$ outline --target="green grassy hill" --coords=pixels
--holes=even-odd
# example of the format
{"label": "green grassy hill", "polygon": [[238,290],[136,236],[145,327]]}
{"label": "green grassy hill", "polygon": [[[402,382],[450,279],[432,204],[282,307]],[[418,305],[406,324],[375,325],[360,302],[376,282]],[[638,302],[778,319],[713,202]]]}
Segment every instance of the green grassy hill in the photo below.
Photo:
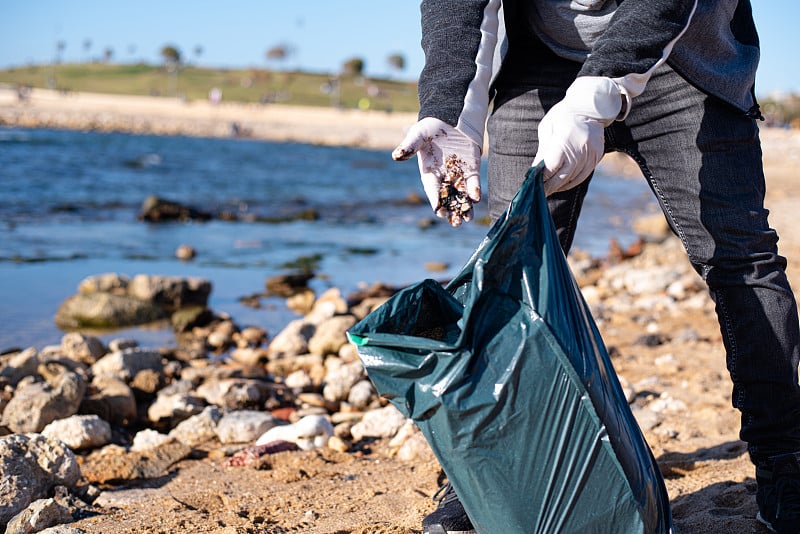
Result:
{"label": "green grassy hill", "polygon": [[418,108],[416,84],[412,82],[368,78],[363,76],[319,74],[294,71],[272,71],[261,69],[216,69],[188,66],[183,66],[176,72],[169,72],[162,66],[139,64],[91,64],[34,65],[0,71],[0,83],[72,91],[119,94],[179,97],[190,100],[207,99],[212,88],[220,88],[223,101],[254,102],[318,106],[367,107],[371,109],[416,112]]}

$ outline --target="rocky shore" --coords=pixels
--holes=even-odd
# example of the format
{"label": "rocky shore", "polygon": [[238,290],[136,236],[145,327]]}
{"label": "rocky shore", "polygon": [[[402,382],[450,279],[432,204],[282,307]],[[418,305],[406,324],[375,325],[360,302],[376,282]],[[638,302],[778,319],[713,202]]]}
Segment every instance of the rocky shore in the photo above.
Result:
{"label": "rocky shore", "polygon": [[[136,301],[163,312],[175,331],[176,347],[140,347],[136,340],[120,338],[105,345],[96,337],[76,332],[65,334],[59,344],[28,348],[0,355],[0,404],[4,437],[0,437],[0,470],[7,477],[0,500],[0,522],[10,532],[201,532],[414,532],[422,515],[429,509],[441,475],[430,449],[414,424],[376,394],[344,332],[397,290],[380,284],[346,297],[334,288],[318,296],[296,279],[270,279],[264,286],[280,292],[299,317],[274,334],[214,312],[206,306],[210,282],[139,274],[132,281],[110,272],[85,279],[65,304],[74,316],[129,317],[110,310],[109,296]],[[668,236],[662,218],[640,221],[641,242],[629,250],[619,250],[606,260],[573,256],[570,263],[606,339],[631,406],[667,477],[678,523],[690,527],[724,509],[732,513],[715,532],[731,532],[730,525],[754,528],[751,473],[717,486],[681,488],[685,474],[702,468],[712,478],[747,469],[743,445],[735,439],[736,417],[728,403],[724,361],[712,307],[701,280],[684,260],[679,240]],[[697,510],[697,492],[712,492],[710,510]],[[739,501],[719,505],[719,498],[734,491]],[[77,297],[106,306],[74,305]]]}
{"label": "rocky shore", "polygon": [[[168,532],[394,534],[420,532],[420,519],[436,506],[431,498],[442,480],[442,472],[420,432],[374,391],[344,331],[397,290],[378,283],[352,296],[333,289],[317,295],[299,279],[270,279],[253,293],[279,294],[298,317],[274,333],[253,324],[245,324],[207,307],[212,281],[144,273],[129,279],[115,273],[100,273],[85,280],[59,310],[64,327],[141,323],[156,319],[174,331],[174,347],[148,347],[124,336],[105,343],[86,329],[0,354],[0,524],[7,532],[98,533]],[[638,222],[641,241],[629,249],[616,248],[605,258],[571,256],[571,267],[592,310],[635,415],[665,477],[677,530],[682,533],[767,532],[755,519],[755,477],[738,434],[738,414],[730,405],[731,387],[714,309],[702,282],[690,267],[678,241],[668,234],[662,216]],[[123,129],[117,121],[123,115],[149,133],[187,132],[188,125],[166,111],[152,111],[152,124],[131,99],[108,97],[108,108],[96,108],[87,123],[68,123],[64,118],[84,116],[81,98],[51,95],[56,104],[14,103],[0,94],[0,125]],[[800,234],[793,225],[800,191],[797,180],[800,140],[795,132],[764,130],[770,220],[781,235],[781,252],[790,259],[789,278],[800,288]],[[272,129],[308,142],[346,141],[337,124],[327,129],[313,122],[326,114],[315,110],[294,126]],[[341,130],[366,131],[356,143],[383,148],[395,144],[401,118],[386,115],[383,127],[348,124],[341,113]],[[214,135],[212,126],[231,125],[226,119],[188,119],[199,135]],[[256,117],[240,124],[257,136],[271,128]],[[606,163],[621,173],[629,173],[629,162],[611,157]]]}

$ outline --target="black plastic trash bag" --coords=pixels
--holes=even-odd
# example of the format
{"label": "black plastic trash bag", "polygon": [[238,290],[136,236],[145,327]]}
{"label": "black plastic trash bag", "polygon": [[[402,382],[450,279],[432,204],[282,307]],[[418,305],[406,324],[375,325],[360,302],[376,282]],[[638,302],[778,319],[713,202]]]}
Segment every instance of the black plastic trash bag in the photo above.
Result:
{"label": "black plastic trash bag", "polygon": [[601,338],[560,247],[543,192],[540,167],[532,168],[504,216],[495,224],[462,270],[445,288],[429,279],[402,290],[348,331],[377,390],[420,427],[479,533],[494,534],[539,533],[667,533],[672,530],[669,502],[661,474],[626,401]]}

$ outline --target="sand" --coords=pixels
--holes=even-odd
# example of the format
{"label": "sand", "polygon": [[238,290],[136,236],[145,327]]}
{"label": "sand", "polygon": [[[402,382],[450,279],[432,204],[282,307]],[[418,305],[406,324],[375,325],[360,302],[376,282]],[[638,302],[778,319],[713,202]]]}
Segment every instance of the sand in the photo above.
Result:
{"label": "sand", "polygon": [[381,148],[393,147],[402,137],[404,130],[416,120],[416,114],[361,110],[263,104],[220,103],[215,105],[205,101],[186,102],[175,98],[109,95],[89,93],[63,93],[35,88],[25,101],[20,101],[15,90],[0,87],[0,125],[64,128],[81,130],[116,131],[146,134],[218,137],[238,137],[278,141],[294,141],[325,145],[336,145]]}
{"label": "sand", "polygon": [[[386,443],[378,442],[357,452],[285,452],[274,456],[269,469],[222,468],[220,458],[198,454],[177,464],[161,478],[129,484],[105,494],[105,514],[83,519],[73,525],[87,532],[108,533],[137,532],[303,532],[333,534],[356,533],[419,533],[421,517],[436,506],[431,500],[442,476],[437,463],[430,457],[407,462],[390,455]],[[687,409],[665,415],[664,423],[644,433],[664,474],[678,533],[767,533],[756,520],[754,473],[738,435],[738,413],[730,406],[731,391],[719,329],[712,315],[702,310],[685,310],[660,326],[663,331],[677,331],[690,325],[699,335],[699,340],[648,347],[636,342],[644,332],[636,317],[617,316],[603,333],[607,345],[615,348],[614,365],[630,383],[638,383],[657,373],[671,396],[684,402]],[[168,99],[93,95],[66,95],[36,90],[29,102],[19,103],[11,91],[0,91],[0,124],[201,135],[230,135],[234,121],[243,133],[254,138],[365,146],[390,150],[416,117],[409,115],[272,106],[188,104]],[[800,132],[764,129],[762,136],[772,225],[780,232],[780,252],[789,258],[789,275],[795,287],[800,287],[800,229],[795,222],[800,196]],[[630,161],[611,156],[602,165],[613,165],[617,172],[632,173]],[[669,354],[681,365],[655,365]]]}

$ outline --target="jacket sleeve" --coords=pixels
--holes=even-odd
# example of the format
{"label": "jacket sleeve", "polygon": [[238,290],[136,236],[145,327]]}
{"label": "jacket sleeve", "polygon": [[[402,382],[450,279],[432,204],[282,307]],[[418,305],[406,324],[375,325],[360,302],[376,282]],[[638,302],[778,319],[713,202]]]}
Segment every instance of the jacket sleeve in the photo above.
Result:
{"label": "jacket sleeve", "polygon": [[489,86],[492,75],[492,62],[498,38],[500,0],[423,0],[421,4],[422,46],[425,56],[425,64],[419,80],[420,118],[435,117],[456,128],[482,147],[485,123],[489,104]]}
{"label": "jacket sleeve", "polygon": [[675,43],[684,33],[688,27],[697,4],[697,0],[625,0],[619,2],[619,6],[611,20],[608,28],[598,40],[580,71],[578,76],[600,76],[612,78],[631,99],[643,92],[646,84],[655,69],[666,61]]}

